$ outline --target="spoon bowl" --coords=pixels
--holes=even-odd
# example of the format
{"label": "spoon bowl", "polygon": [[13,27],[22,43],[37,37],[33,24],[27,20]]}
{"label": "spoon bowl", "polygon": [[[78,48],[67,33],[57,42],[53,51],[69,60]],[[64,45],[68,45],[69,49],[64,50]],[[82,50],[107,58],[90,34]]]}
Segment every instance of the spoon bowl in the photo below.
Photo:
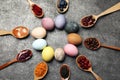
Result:
{"label": "spoon bowl", "polygon": [[100,46],[100,41],[98,39],[94,38],[90,37],[92,38],[88,38],[84,40],[84,43],[85,47],[91,50],[95,50],[99,49],[101,45]]}
{"label": "spoon bowl", "polygon": [[[67,12],[68,9],[69,7],[69,0],[65,0],[66,4],[64,4],[64,6],[62,5],[62,6],[60,6],[60,1],[64,1],[64,0],[57,0],[56,8],[57,8],[57,10],[59,13],[64,13]],[[65,6],[65,7],[64,7]]]}
{"label": "spoon bowl", "polygon": [[42,18],[44,15],[44,13],[41,7],[35,3],[30,0],[28,0],[28,2],[30,6],[30,8],[32,12],[34,15],[35,16],[39,18]]}
{"label": "spoon bowl", "polygon": [[2,30],[0,30],[0,36],[5,35],[11,34],[12,35],[17,38],[24,38],[28,36],[29,34],[29,29],[27,27],[21,26],[17,26],[19,27],[15,27],[12,31]]}
{"label": "spoon bowl", "polygon": [[120,48],[115,46],[110,46],[100,43],[100,41],[96,38],[88,38],[84,40],[84,43],[85,47],[91,50],[96,50],[100,48],[101,47],[103,47],[115,50],[119,50],[120,52]]}
{"label": "spoon bowl", "polygon": [[81,17],[80,24],[81,26],[85,28],[88,28],[94,26],[98,18],[96,15],[88,15],[90,16],[86,16],[82,18]]}
{"label": "spoon bowl", "polygon": [[[43,78],[44,78],[48,71],[48,66],[46,62],[43,61],[38,64],[37,65],[35,69],[34,70],[34,80],[39,80]],[[41,71],[41,72],[42,74],[43,72],[42,76],[39,76],[35,74],[41,73],[40,72],[40,70],[37,69],[43,69],[43,68],[42,66],[41,68],[39,67],[44,65],[45,70],[43,70],[44,72]]]}
{"label": "spoon bowl", "polygon": [[118,2],[118,3],[108,9],[104,11],[98,15],[94,15],[86,16],[82,18],[81,17],[80,24],[81,26],[85,28],[88,28],[94,26],[98,19],[99,18],[103,16],[114,12],[120,10],[120,2]]}
{"label": "spoon bowl", "polygon": [[28,49],[26,49],[21,51],[20,51],[15,58],[8,62],[2,65],[0,65],[0,70],[1,70],[10,65],[16,62],[23,62],[29,60],[32,56],[32,51]]}
{"label": "spoon bowl", "polygon": [[61,78],[61,80],[69,80],[70,76],[70,69],[68,65],[66,64],[62,64],[59,71]]}
{"label": "spoon bowl", "polygon": [[76,63],[81,70],[91,72],[96,79],[97,80],[101,80],[103,79],[99,76],[94,72],[93,72],[91,63],[87,58],[87,57],[83,55],[79,55],[76,59]]}
{"label": "spoon bowl", "polygon": [[12,31],[12,35],[17,38],[24,38],[28,36],[29,34],[29,29],[27,27],[19,26],[17,27],[15,27]]}

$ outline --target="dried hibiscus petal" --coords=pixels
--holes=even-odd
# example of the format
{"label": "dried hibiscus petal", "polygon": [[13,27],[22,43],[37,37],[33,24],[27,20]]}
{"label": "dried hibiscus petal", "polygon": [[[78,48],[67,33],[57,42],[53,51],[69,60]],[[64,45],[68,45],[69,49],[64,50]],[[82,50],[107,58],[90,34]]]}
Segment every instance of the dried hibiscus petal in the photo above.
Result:
{"label": "dried hibiscus petal", "polygon": [[41,9],[38,5],[34,4],[33,3],[32,10],[36,16],[41,16],[43,14],[42,7]]}

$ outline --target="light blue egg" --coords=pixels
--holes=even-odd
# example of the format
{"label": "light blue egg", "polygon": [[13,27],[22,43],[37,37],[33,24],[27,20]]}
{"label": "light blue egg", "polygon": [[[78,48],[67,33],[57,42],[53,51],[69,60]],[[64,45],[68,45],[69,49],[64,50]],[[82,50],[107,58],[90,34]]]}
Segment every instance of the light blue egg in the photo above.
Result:
{"label": "light blue egg", "polygon": [[55,18],[55,26],[59,29],[63,29],[66,23],[66,19],[64,15],[60,14]]}
{"label": "light blue egg", "polygon": [[41,50],[46,47],[47,43],[45,39],[39,39],[35,40],[32,44],[32,47],[37,50]]}

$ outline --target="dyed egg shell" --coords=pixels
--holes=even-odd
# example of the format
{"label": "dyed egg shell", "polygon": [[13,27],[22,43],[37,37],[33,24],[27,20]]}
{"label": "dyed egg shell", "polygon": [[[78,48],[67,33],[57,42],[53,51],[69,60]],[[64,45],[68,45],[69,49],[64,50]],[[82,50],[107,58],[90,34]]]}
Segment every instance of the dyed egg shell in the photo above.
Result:
{"label": "dyed egg shell", "polygon": [[63,29],[66,23],[66,20],[64,15],[60,14],[55,18],[55,26],[59,29]]}
{"label": "dyed egg shell", "polygon": [[46,40],[42,39],[38,39],[36,40],[32,43],[32,47],[37,50],[41,50],[46,47],[47,43]]}
{"label": "dyed egg shell", "polygon": [[47,30],[51,30],[54,29],[54,21],[50,18],[43,18],[41,22],[42,26]]}
{"label": "dyed egg shell", "polygon": [[73,57],[73,56],[77,56],[78,55],[78,51],[77,47],[72,44],[67,44],[64,46],[64,50],[66,54]]}
{"label": "dyed egg shell", "polygon": [[31,33],[31,35],[35,38],[44,38],[46,35],[46,30],[42,27],[37,27],[33,29]]}
{"label": "dyed egg shell", "polygon": [[75,33],[79,31],[79,25],[75,22],[68,22],[65,27],[65,31],[68,33]]}
{"label": "dyed egg shell", "polygon": [[67,39],[70,44],[78,45],[82,43],[82,39],[80,35],[75,33],[70,33],[69,35],[68,33]]}
{"label": "dyed egg shell", "polygon": [[62,48],[58,48],[55,50],[55,54],[54,55],[56,60],[59,61],[63,61],[65,56],[64,50]]}
{"label": "dyed egg shell", "polygon": [[47,62],[51,61],[53,59],[54,55],[54,49],[52,47],[48,46],[49,47],[45,47],[42,52],[42,59]]}

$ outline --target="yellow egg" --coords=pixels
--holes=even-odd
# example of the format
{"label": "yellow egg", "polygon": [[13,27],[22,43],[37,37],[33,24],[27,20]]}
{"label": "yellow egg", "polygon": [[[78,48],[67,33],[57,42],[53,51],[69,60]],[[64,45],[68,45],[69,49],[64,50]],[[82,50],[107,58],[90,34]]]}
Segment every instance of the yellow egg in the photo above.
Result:
{"label": "yellow egg", "polygon": [[53,59],[54,55],[54,49],[52,47],[48,46],[49,47],[45,47],[42,52],[42,59],[47,62],[51,61]]}

